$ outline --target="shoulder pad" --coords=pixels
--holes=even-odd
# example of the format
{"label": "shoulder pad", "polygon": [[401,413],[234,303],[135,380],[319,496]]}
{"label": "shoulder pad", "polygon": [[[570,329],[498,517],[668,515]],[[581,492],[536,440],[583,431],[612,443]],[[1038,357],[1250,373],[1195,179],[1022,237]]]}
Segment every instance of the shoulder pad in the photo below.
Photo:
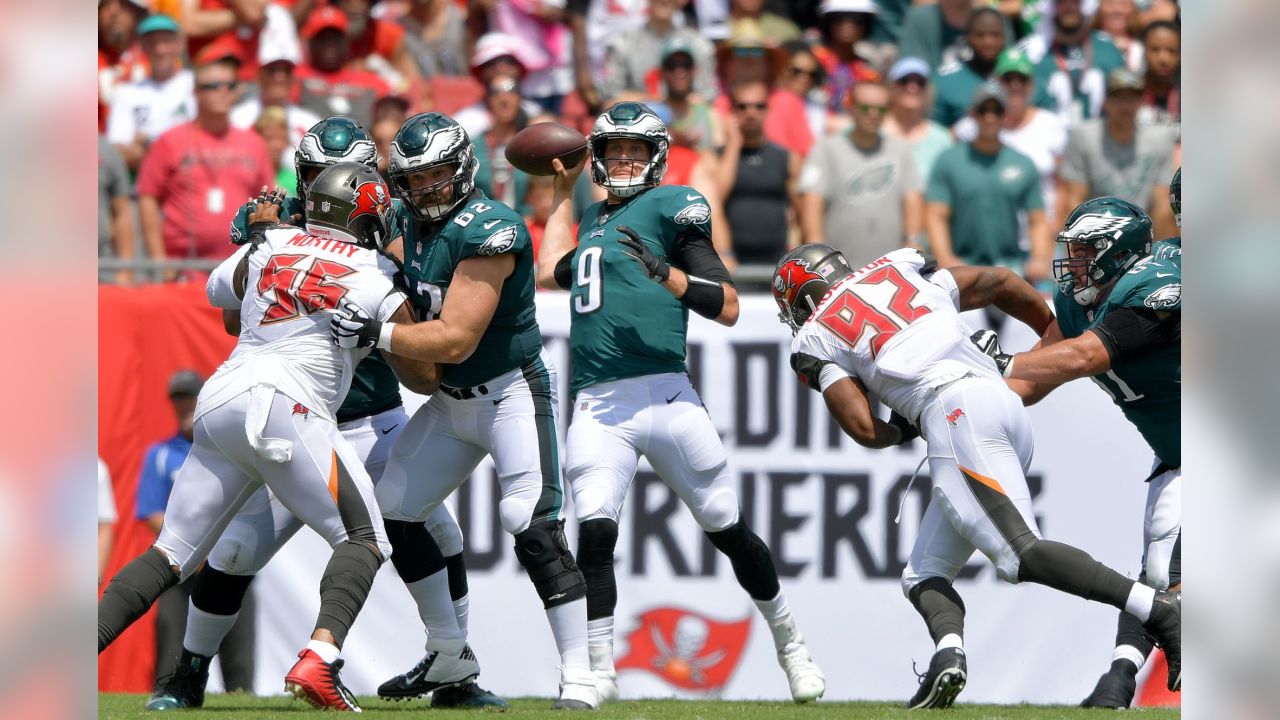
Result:
{"label": "shoulder pad", "polygon": [[1180,310],[1181,296],[1181,267],[1170,260],[1151,257],[1144,260],[1121,276],[1113,293],[1115,301],[1109,304],[1116,306],[1144,307],[1156,310]]}

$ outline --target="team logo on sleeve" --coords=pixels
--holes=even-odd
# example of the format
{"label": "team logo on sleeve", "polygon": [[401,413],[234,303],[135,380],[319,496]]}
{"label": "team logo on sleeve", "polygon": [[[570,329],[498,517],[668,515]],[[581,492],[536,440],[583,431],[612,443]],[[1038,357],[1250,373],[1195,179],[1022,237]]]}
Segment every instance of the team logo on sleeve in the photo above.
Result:
{"label": "team logo on sleeve", "polygon": [[514,245],[517,235],[517,227],[512,225],[501,229],[489,236],[477,251],[478,255],[493,256],[508,251]]}
{"label": "team logo on sleeve", "polygon": [[674,221],[678,224],[686,225],[695,224],[703,224],[710,220],[711,214],[709,206],[704,203],[697,203],[687,206],[674,216]]}
{"label": "team logo on sleeve", "polygon": [[1160,310],[1171,308],[1180,304],[1181,288],[1180,283],[1165,285],[1153,292],[1145,298],[1144,305],[1151,309]]}
{"label": "team logo on sleeve", "polygon": [[348,223],[363,215],[370,215],[381,216],[390,211],[390,198],[387,186],[380,182],[369,181],[361,184],[354,190],[352,200],[354,207],[348,218]]}

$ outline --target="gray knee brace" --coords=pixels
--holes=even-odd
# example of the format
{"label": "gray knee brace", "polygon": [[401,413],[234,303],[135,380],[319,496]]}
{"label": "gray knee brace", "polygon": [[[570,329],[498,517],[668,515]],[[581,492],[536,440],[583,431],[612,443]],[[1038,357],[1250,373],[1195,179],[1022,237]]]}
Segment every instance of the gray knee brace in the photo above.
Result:
{"label": "gray knee brace", "polygon": [[549,609],[585,597],[586,591],[584,579],[568,547],[564,531],[564,520],[537,522],[515,536],[515,550],[517,558],[528,574],[544,604],[544,608]]}

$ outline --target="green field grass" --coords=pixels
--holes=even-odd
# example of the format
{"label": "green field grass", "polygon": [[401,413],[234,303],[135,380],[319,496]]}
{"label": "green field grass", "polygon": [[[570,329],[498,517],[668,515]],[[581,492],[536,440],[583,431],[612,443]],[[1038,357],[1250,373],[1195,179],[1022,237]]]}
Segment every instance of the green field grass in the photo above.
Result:
{"label": "green field grass", "polygon": [[[1065,720],[1080,718],[1109,718],[1113,712],[1057,706],[1001,706],[960,704],[950,710],[935,713],[906,711],[896,704],[831,702],[805,706],[765,702],[647,700],[620,702],[608,705],[590,717],[636,720],[717,720],[721,718],[749,720],[824,719],[876,720],[898,718],[937,718],[941,720]],[[287,697],[256,697],[241,695],[211,695],[202,711],[177,711],[176,715],[209,720],[249,720],[304,717],[315,711],[304,703]],[[391,703],[370,697],[360,697],[364,717],[407,719],[420,716],[443,720],[481,716],[490,717],[498,713],[451,710],[432,710],[427,701]],[[158,715],[143,709],[146,699],[144,695],[99,694],[99,718],[112,720],[153,719]],[[550,711],[551,699],[517,699],[505,716],[512,718],[564,718],[565,713]],[[1125,716],[1151,720],[1180,718],[1180,712],[1175,709],[1146,709],[1129,712]]]}

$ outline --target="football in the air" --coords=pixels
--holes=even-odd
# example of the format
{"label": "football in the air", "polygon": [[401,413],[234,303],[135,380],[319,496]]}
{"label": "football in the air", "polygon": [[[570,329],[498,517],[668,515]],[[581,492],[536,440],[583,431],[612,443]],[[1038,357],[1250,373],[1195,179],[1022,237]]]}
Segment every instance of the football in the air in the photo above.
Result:
{"label": "football in the air", "polygon": [[555,175],[551,160],[559,158],[566,167],[571,167],[581,161],[587,150],[587,139],[573,128],[554,122],[546,122],[532,125],[519,132],[508,144],[505,151],[506,158],[516,168],[531,175]]}

